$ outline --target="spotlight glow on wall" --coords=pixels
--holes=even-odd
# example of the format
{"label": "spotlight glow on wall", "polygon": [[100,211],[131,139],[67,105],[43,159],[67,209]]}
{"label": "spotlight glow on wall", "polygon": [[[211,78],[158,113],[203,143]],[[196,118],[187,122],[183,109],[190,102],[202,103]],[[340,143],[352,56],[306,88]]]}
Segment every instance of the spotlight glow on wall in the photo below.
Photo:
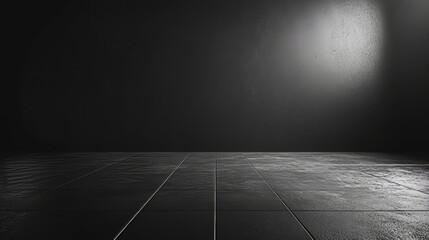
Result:
{"label": "spotlight glow on wall", "polygon": [[377,72],[377,68],[380,59],[382,43],[382,19],[380,11],[375,3],[369,0],[334,0],[336,1],[323,2],[306,10],[306,14],[300,16],[295,22],[296,23],[292,35],[294,44],[299,47],[297,53],[300,66],[307,74],[311,74],[315,78],[324,78],[334,80],[339,83],[348,84],[347,82],[364,82]]}

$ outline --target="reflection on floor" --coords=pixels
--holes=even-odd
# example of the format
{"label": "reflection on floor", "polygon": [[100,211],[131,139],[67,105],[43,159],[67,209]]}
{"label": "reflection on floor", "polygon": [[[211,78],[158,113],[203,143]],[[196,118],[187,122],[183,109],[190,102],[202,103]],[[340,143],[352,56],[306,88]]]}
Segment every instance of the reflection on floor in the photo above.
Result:
{"label": "reflection on floor", "polygon": [[115,239],[228,239],[429,239],[429,163],[407,157],[373,153],[68,153],[58,154],[34,154],[5,158],[0,161],[0,239]]}

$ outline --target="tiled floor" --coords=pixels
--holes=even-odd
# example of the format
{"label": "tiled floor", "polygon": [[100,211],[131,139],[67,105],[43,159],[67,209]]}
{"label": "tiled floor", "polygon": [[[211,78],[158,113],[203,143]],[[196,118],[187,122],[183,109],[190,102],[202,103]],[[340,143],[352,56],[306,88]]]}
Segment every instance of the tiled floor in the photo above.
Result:
{"label": "tiled floor", "polygon": [[32,154],[5,158],[0,161],[0,239],[115,239],[216,239],[266,239],[429,239],[429,161],[377,153],[68,153],[58,154]]}

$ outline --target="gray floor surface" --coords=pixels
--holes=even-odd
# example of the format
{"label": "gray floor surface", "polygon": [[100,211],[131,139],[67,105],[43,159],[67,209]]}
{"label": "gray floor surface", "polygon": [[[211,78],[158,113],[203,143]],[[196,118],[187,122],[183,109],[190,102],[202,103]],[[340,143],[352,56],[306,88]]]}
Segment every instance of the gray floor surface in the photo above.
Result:
{"label": "gray floor surface", "polygon": [[312,152],[276,153],[141,153],[100,153],[80,153],[30,154],[5,158],[0,161],[0,239],[200,239],[247,239],[421,239],[429,239],[429,161],[402,156],[378,153],[316,153]]}

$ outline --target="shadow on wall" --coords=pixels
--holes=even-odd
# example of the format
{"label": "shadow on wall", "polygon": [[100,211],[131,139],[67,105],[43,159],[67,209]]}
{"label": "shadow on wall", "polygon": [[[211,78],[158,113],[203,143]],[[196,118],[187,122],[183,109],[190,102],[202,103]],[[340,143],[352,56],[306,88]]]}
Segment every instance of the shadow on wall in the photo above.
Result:
{"label": "shadow on wall", "polygon": [[388,138],[392,140],[392,148],[398,150],[404,149],[426,151],[429,140],[429,114],[427,110],[429,106],[429,45],[427,44],[429,41],[429,2],[420,0],[406,1],[395,0],[390,3],[389,15],[390,23],[389,41],[388,44],[389,75],[385,85],[386,92],[388,96],[389,102],[388,108],[390,118],[386,121],[389,126]]}

